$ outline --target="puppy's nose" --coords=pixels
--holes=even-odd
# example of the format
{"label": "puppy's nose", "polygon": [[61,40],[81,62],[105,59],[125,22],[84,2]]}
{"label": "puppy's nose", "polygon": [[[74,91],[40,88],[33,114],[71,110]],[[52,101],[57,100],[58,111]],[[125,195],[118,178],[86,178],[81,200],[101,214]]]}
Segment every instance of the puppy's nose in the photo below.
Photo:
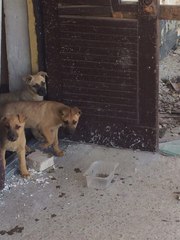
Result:
{"label": "puppy's nose", "polygon": [[13,142],[16,141],[16,137],[14,136],[10,137],[9,140]]}
{"label": "puppy's nose", "polygon": [[9,133],[7,137],[9,141],[13,142],[17,140],[17,136],[15,134]]}
{"label": "puppy's nose", "polygon": [[44,87],[42,88],[43,87],[39,88],[37,92],[39,96],[45,96],[47,93],[46,89]]}

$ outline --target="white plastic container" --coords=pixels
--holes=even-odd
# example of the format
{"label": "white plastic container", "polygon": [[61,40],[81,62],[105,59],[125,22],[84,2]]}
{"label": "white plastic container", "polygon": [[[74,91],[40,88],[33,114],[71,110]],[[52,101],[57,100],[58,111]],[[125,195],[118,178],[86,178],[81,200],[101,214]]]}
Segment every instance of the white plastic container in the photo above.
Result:
{"label": "white plastic container", "polygon": [[111,183],[114,177],[114,174],[116,169],[119,165],[119,163],[108,162],[102,161],[94,161],[89,168],[84,174],[84,175],[86,178],[87,182],[87,186],[90,187],[98,189],[104,189],[108,187]]}

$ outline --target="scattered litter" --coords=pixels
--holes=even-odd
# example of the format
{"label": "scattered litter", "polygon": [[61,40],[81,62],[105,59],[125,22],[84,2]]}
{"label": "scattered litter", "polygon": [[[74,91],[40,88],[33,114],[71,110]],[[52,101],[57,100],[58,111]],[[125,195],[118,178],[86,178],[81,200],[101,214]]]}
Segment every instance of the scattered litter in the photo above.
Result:
{"label": "scattered litter", "polygon": [[59,196],[59,198],[61,198],[66,195],[66,194],[62,192]]}
{"label": "scattered litter", "polygon": [[51,169],[50,169],[46,172],[49,173],[54,173],[55,171],[55,169],[53,168]]}
{"label": "scattered litter", "polygon": [[180,140],[175,140],[173,141],[162,143],[159,144],[159,149],[160,153],[164,154],[162,155],[173,156],[180,156]]}
{"label": "scattered litter", "polygon": [[50,183],[46,181],[50,179],[48,177],[44,178],[45,177],[39,177],[41,178],[38,178],[37,177],[36,182],[42,184],[40,183],[44,183],[48,184]]}
{"label": "scattered litter", "polygon": [[77,173],[81,173],[81,170],[79,168],[75,168],[74,171]]}
{"label": "scattered litter", "polygon": [[160,221],[167,222],[169,221],[165,219],[163,219]]}
{"label": "scattered litter", "polygon": [[57,180],[54,176],[49,176],[50,179],[54,181]]}
{"label": "scattered litter", "polygon": [[97,176],[96,177],[102,178],[106,178],[110,175],[107,174],[99,173],[95,175]]}
{"label": "scattered litter", "polygon": [[176,200],[180,201],[180,192],[179,191],[177,192],[173,192],[174,195]]}
{"label": "scattered litter", "polygon": [[179,202],[180,200],[180,195],[176,195],[176,198]]}
{"label": "scattered litter", "polygon": [[167,130],[167,125],[165,124],[160,124],[159,127],[159,138],[165,137],[164,136]]}
{"label": "scattered litter", "polygon": [[171,79],[170,78],[170,82],[175,91],[180,92],[180,77],[179,76]]}
{"label": "scattered litter", "polygon": [[27,156],[27,163],[29,167],[37,171],[43,171],[48,168],[52,167],[54,164],[54,156],[46,153],[44,153],[41,151],[37,149],[37,150],[34,151],[36,152],[33,152]]}
{"label": "scattered litter", "polygon": [[115,171],[119,164],[117,163],[108,162],[100,161],[96,161],[92,163],[90,167],[84,174],[85,177],[86,175],[87,185],[88,187],[92,187],[96,189],[104,189],[110,185],[114,177],[114,175]]}

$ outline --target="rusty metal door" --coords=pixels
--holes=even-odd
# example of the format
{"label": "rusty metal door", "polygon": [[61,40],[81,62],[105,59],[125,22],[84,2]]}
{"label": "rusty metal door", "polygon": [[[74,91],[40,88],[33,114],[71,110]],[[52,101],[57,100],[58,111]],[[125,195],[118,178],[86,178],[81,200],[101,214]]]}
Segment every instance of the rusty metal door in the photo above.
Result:
{"label": "rusty metal door", "polygon": [[[158,30],[157,7],[151,9],[152,5],[150,0],[140,0],[139,3],[131,4],[121,4],[116,0],[111,1],[107,0],[79,0],[75,1],[71,0],[53,0],[49,5],[49,1],[43,0],[43,11],[46,47],[46,57],[47,71],[49,76],[48,89],[48,98],[52,100],[58,100],[70,105],[76,105],[82,109],[82,117],[80,122],[74,139],[111,146],[134,148],[153,151],[157,149],[158,143],[158,55],[159,51]],[[136,19],[127,19],[125,18],[131,16]],[[155,0],[152,2],[158,6]]]}

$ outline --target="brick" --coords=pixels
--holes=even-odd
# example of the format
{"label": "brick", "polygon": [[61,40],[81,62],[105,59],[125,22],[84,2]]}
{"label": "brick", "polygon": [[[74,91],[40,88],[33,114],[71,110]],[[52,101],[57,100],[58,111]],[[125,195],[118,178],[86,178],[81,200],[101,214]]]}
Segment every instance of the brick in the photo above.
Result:
{"label": "brick", "polygon": [[51,154],[44,153],[41,151],[36,149],[35,152],[33,152],[27,156],[27,161],[28,167],[37,171],[43,171],[53,166],[54,164],[54,156],[50,155]]}

